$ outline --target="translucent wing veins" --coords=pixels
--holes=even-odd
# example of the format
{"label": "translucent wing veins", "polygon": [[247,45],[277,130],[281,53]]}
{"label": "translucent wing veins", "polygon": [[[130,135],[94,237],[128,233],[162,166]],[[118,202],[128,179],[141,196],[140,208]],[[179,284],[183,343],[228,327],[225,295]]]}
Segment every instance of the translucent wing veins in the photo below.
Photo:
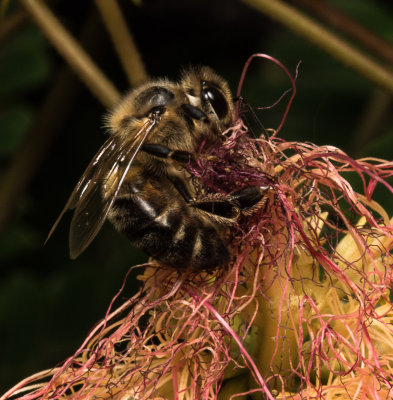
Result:
{"label": "translucent wing veins", "polygon": [[[159,118],[153,116],[147,120],[137,132],[129,139],[120,143],[115,137],[110,137],[102,146],[89,164],[75,187],[66,204],[49,233],[45,243],[51,236],[65,213],[69,209],[75,209],[71,223],[70,232],[70,258],[75,258],[87,248],[101,228],[128,172],[134,160],[142,145],[158,122]],[[102,184],[109,185],[105,190],[107,196],[103,196]]]}

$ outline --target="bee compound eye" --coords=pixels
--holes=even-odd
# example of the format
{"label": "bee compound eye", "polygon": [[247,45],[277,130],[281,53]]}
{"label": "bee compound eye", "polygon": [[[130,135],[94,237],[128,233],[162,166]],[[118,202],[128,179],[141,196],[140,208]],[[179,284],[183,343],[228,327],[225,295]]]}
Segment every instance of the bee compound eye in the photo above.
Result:
{"label": "bee compound eye", "polygon": [[201,94],[205,102],[209,102],[216,114],[219,119],[223,119],[228,113],[228,104],[224,96],[220,90],[213,86],[206,85],[203,90],[202,88]]}

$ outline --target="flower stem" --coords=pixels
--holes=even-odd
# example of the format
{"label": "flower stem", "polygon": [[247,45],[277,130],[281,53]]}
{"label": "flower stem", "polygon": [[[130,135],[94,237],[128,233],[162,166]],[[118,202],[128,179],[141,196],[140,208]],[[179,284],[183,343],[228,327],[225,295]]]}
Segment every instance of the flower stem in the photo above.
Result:
{"label": "flower stem", "polygon": [[[237,344],[246,361],[248,362],[252,371],[254,372],[256,380],[261,386],[263,392],[269,400],[274,400],[274,399],[258,369],[254,361],[246,349],[238,336],[227,322],[215,308],[207,301],[203,302],[203,306],[207,308],[214,316],[220,323],[226,331],[227,331]],[[194,293],[190,293],[192,297],[198,300],[199,305],[202,305],[202,300],[199,296]]]}
{"label": "flower stem", "polygon": [[136,44],[131,33],[126,24],[119,6],[117,0],[113,0],[109,1],[105,0],[96,0],[96,5],[99,10],[106,27],[110,35],[130,84],[135,86],[148,79],[146,71]]}
{"label": "flower stem", "polygon": [[309,18],[294,8],[286,4],[280,0],[243,0],[244,2],[275,19],[294,31],[308,39],[345,64],[388,91],[393,93],[393,75],[389,70],[350,45],[346,42]]}
{"label": "flower stem", "polygon": [[76,40],[66,29],[45,4],[40,0],[21,0],[22,4],[38,25],[49,40],[77,74],[104,106],[109,107],[113,106],[119,100],[120,96],[119,92],[83,49]]}
{"label": "flower stem", "polygon": [[352,38],[365,47],[391,64],[393,64],[393,54],[391,44],[387,42],[364,27],[353,19],[338,10],[326,1],[322,0],[317,1],[313,0],[292,0],[292,2],[297,3],[321,18],[326,22],[337,28],[342,32]]}

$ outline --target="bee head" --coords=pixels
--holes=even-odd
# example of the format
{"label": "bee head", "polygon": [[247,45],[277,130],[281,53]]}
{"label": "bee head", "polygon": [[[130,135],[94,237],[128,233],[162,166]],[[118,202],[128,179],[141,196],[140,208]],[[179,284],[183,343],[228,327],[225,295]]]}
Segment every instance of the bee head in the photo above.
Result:
{"label": "bee head", "polygon": [[184,89],[189,101],[191,105],[199,108],[206,113],[210,121],[221,131],[225,130],[233,124],[234,118],[234,107],[230,90],[227,82],[208,67],[204,66],[193,67],[183,72],[180,84]]}

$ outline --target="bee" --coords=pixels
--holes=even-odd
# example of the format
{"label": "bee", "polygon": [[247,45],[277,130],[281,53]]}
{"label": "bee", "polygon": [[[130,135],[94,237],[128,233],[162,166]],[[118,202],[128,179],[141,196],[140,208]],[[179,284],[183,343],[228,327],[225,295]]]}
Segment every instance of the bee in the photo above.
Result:
{"label": "bee", "polygon": [[106,118],[109,137],[93,158],[75,187],[64,208],[48,235],[49,239],[67,209],[74,210],[70,228],[69,241],[71,258],[76,258],[88,247],[100,230],[106,219],[110,220],[119,231],[124,233],[133,244],[161,263],[182,270],[196,270],[211,269],[229,262],[230,254],[222,227],[228,226],[239,218],[240,214],[256,204],[264,197],[263,190],[256,186],[245,187],[228,196],[212,195],[197,199],[191,175],[185,166],[194,159],[196,151],[203,141],[207,147],[222,141],[222,132],[234,123],[234,105],[227,82],[208,67],[194,67],[184,72],[179,83],[164,79],[154,80],[143,84],[126,95]]}

